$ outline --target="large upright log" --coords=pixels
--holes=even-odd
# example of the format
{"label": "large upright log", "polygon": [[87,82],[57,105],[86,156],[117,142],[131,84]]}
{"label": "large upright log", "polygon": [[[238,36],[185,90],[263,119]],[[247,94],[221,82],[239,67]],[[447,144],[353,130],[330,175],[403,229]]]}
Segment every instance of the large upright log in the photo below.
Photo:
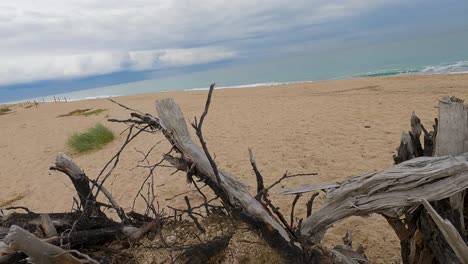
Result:
{"label": "large upright log", "polygon": [[[439,101],[439,123],[437,131],[436,143],[435,147],[434,156],[440,156],[449,155],[456,156],[468,152],[468,108],[465,108],[464,101],[455,97],[445,97]],[[465,226],[464,213],[464,201],[465,191],[461,191],[450,198],[450,202],[453,209],[457,211],[458,216],[460,219],[460,229],[464,230]]]}
{"label": "large upright log", "polygon": [[233,212],[244,219],[249,223],[260,229],[262,233],[272,245],[287,254],[289,258],[295,258],[299,259],[302,255],[300,246],[292,241],[289,234],[281,224],[277,222],[261,203],[252,196],[245,185],[237,178],[221,170],[218,170],[220,180],[219,184],[210,162],[205,153],[198,145],[194,143],[189,132],[183,115],[177,103],[172,99],[166,99],[156,102],[156,108],[159,115],[159,120],[163,133],[176,150],[181,154],[181,158],[168,157],[168,161],[175,165],[177,168],[186,171],[193,170],[195,175],[199,177],[209,185],[219,197],[223,198],[223,202]]}
{"label": "large upright log", "polygon": [[468,151],[468,110],[464,105],[464,101],[455,97],[445,97],[439,101],[439,125],[438,125],[436,141],[434,156],[439,156],[450,155],[454,156],[459,155]]}

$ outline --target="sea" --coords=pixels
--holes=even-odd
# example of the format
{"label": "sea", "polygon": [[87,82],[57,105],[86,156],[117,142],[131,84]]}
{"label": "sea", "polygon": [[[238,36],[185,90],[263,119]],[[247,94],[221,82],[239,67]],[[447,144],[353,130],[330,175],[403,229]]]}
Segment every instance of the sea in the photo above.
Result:
{"label": "sea", "polygon": [[56,98],[67,98],[68,101],[158,92],[201,90],[207,89],[211,83],[216,83],[218,88],[246,88],[314,81],[401,75],[453,74],[468,73],[468,30],[461,33],[414,39],[410,37],[398,40],[362,45],[348,45],[343,48],[322,48],[319,52],[297,51],[284,51],[267,58],[248,55],[240,62],[232,62],[217,64],[201,70],[186,72],[178,72],[149,79],[63,93],[53,94],[44,93],[43,95],[25,99],[25,100],[52,101]]}

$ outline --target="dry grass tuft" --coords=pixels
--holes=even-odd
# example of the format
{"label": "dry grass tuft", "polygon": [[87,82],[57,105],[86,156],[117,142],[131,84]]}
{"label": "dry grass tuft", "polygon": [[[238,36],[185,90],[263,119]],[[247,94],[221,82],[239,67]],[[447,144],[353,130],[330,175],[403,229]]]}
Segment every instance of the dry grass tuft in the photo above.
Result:
{"label": "dry grass tuft", "polygon": [[92,110],[92,108],[87,108],[89,109],[77,109],[66,114],[59,115],[58,117],[78,116],[83,116],[98,115],[103,112],[108,110],[106,109],[96,109]]}

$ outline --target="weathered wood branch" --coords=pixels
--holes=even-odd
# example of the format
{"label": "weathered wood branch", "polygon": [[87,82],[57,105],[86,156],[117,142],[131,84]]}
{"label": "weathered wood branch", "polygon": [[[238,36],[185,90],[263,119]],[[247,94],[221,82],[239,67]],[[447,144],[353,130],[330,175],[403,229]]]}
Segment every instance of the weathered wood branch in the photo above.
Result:
{"label": "weathered wood branch", "polygon": [[253,170],[256,177],[257,187],[257,193],[256,198],[259,199],[264,189],[263,177],[257,167],[254,155],[253,156],[253,152],[251,148],[248,149],[250,162]]}
{"label": "weathered wood branch", "polygon": [[92,192],[91,185],[96,185],[108,199],[110,203],[115,210],[122,221],[128,220],[124,211],[106,188],[99,182],[90,180],[83,171],[70,157],[63,153],[58,153],[54,165],[50,169],[62,172],[68,176],[72,182],[77,192],[83,212],[88,213],[92,216],[105,216],[96,203],[96,197]]}
{"label": "weathered wood branch", "polygon": [[49,215],[47,214],[41,214],[40,217],[41,224],[42,230],[43,230],[46,237],[53,237],[57,235],[57,231]]}
{"label": "weathered wood branch", "polygon": [[468,247],[465,243],[457,229],[447,220],[442,218],[434,209],[426,199],[423,199],[422,202],[424,206],[442,233],[446,240],[449,244],[459,259],[463,264],[468,264]]}
{"label": "weathered wood branch", "polygon": [[[443,199],[463,190],[468,187],[468,153],[455,157],[448,156],[440,157],[423,157],[411,160],[378,172],[369,173],[364,175],[351,177],[341,183],[334,189],[328,191],[326,200],[322,207],[304,221],[300,233],[312,243],[318,243],[326,231],[333,223],[353,215],[363,216],[373,213],[378,213],[392,217],[398,217],[404,212],[405,208],[418,205],[423,198],[430,201]],[[309,190],[299,186],[299,191],[293,188],[286,191],[288,193],[301,193]]]}
{"label": "weathered wood branch", "polygon": [[208,113],[209,107],[211,103],[211,99],[214,89],[215,85],[214,83],[210,85],[210,86],[204,110],[200,119],[198,125],[195,118],[195,123],[191,125],[195,128],[195,129],[201,145],[204,152],[212,168],[214,174],[216,178],[218,185],[222,184],[221,183],[221,178],[220,178],[217,166],[209,151],[206,143],[203,136],[202,126],[206,117]]}
{"label": "weathered wood branch", "polygon": [[[419,117],[418,117],[413,110],[410,120],[411,130],[402,134],[400,141],[400,145],[397,150],[397,154],[393,156],[394,162],[396,164],[418,157],[425,156],[432,156],[433,148],[433,138],[434,132],[428,132],[424,127]],[[420,136],[423,131],[424,133],[424,149],[421,144]]]}
{"label": "weathered wood branch", "polygon": [[55,160],[54,165],[50,167],[50,170],[54,170],[59,171],[65,174],[69,177],[73,184],[80,200],[81,206],[83,208],[83,212],[85,212],[91,216],[102,216],[103,214],[99,208],[95,203],[96,199],[91,190],[89,183],[89,179],[81,169],[81,168],[74,163],[70,157],[63,153],[58,153]]}
{"label": "weathered wood branch", "polygon": [[131,226],[127,226],[123,228],[123,232],[130,240],[134,242],[139,240],[146,234],[150,231],[156,228],[160,225],[159,220],[154,220],[154,221],[146,223],[142,226],[138,228]]}
{"label": "weathered wood branch", "polygon": [[31,259],[33,263],[42,264],[76,264],[89,263],[98,264],[98,262],[88,257],[85,262],[73,256],[63,249],[38,239],[37,237],[20,227],[13,225],[10,229],[10,231],[4,240],[5,243],[11,250],[24,252]]}
{"label": "weathered wood branch", "polygon": [[177,168],[185,171],[189,168],[188,164],[195,164],[195,175],[207,183],[229,208],[234,213],[242,217],[248,222],[261,230],[264,236],[268,237],[268,241],[275,247],[280,247],[284,252],[288,251],[290,256],[297,257],[301,255],[301,250],[299,245],[292,242],[286,229],[272,217],[262,204],[251,195],[244,183],[235,177],[219,169],[219,182],[205,153],[198,145],[194,143],[187,128],[184,117],[179,107],[173,99],[165,99],[157,102],[156,107],[163,133],[176,150],[181,154],[181,158],[171,157],[167,159],[170,162]]}
{"label": "weathered wood branch", "polygon": [[355,264],[368,264],[370,263],[365,254],[362,245],[358,246],[356,250],[353,249],[352,242],[352,232],[348,229],[343,239],[343,245],[338,245],[334,247],[331,251],[331,253],[334,257],[338,263]]}

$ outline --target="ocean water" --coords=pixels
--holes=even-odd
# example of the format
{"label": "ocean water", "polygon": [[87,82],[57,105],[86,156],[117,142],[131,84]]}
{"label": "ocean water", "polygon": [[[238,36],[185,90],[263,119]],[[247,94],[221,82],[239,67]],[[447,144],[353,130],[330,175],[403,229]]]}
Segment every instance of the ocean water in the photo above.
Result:
{"label": "ocean water", "polygon": [[167,76],[151,79],[59,94],[45,94],[31,99],[39,101],[53,101],[53,97],[65,97],[69,100],[76,100],[135,94],[159,92],[207,89],[210,84],[215,82],[218,88],[228,87],[237,88],[246,88],[260,86],[268,86],[289,83],[325,80],[398,75],[468,73],[468,31],[449,33],[438,36],[429,36],[415,39],[410,37],[395,40],[355,45],[346,44],[330,50],[325,47],[318,51],[309,51],[305,48],[298,52],[283,51],[268,57],[257,57],[251,54],[245,55],[244,60],[189,73],[178,73]]}
{"label": "ocean water", "polygon": [[[243,83],[240,78],[238,82],[229,78],[220,79],[218,72],[211,71],[207,72],[176,76],[167,78],[144,80],[145,81],[134,82],[72,92],[33,98],[28,100],[45,101],[53,101],[54,97],[66,98],[70,101],[89,99],[114,97],[119,96],[145,93],[175,91],[208,90],[208,86],[213,82],[217,83],[217,89],[228,88],[249,88],[263,86],[271,86],[294,83],[315,81],[357,78],[378,77],[397,75],[452,74],[468,73],[468,61],[457,61],[459,62],[440,63],[442,64],[409,67],[395,68],[355,73],[337,76],[333,74],[328,75],[324,72],[322,76],[314,78],[313,74],[306,76],[293,78],[284,76],[283,78],[276,76],[272,73],[271,77],[262,77],[255,76],[248,78],[244,78]],[[274,80],[267,82],[262,82],[266,80]]]}

